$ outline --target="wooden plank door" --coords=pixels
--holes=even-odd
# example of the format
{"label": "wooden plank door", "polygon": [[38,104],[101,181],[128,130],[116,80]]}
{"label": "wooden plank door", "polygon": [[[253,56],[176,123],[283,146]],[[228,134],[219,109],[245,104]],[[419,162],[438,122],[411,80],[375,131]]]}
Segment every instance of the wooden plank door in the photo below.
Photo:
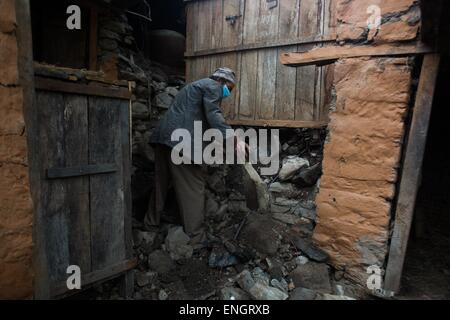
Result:
{"label": "wooden plank door", "polygon": [[38,113],[41,169],[40,193],[35,230],[43,241],[39,246],[37,257],[40,265],[38,277],[46,281],[41,281],[38,298],[55,297],[65,294],[68,290],[66,285],[68,265],[78,265],[81,270],[81,286],[113,276],[125,270],[131,257],[131,228],[129,122],[129,102],[123,99],[89,96],[59,92],[37,91],[35,103]]}

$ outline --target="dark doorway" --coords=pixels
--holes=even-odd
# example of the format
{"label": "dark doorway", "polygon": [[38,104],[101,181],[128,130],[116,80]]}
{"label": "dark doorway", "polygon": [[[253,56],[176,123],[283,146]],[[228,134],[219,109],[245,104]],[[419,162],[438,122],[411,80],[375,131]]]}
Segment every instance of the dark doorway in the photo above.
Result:
{"label": "dark doorway", "polygon": [[447,111],[450,101],[450,68],[449,53],[441,56],[441,63],[433,106],[422,172],[422,180],[417,197],[413,223],[403,272],[401,296],[420,299],[450,299],[450,194],[449,190],[450,182],[450,153],[447,129],[448,129]]}

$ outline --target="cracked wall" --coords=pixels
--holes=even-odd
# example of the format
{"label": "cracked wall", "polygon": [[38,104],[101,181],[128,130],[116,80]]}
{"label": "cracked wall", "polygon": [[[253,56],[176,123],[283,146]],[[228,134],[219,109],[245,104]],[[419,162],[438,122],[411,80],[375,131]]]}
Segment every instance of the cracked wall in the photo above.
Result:
{"label": "cracked wall", "polygon": [[25,123],[23,115],[23,92],[19,82],[17,37],[16,39],[15,0],[0,0],[0,137],[0,299],[8,299],[29,298],[32,294],[32,205],[29,187],[27,157],[27,147],[25,131]]}
{"label": "cracked wall", "polygon": [[[409,105],[412,76],[411,58],[372,58],[368,57],[340,60],[336,63],[333,86],[336,97],[336,108],[331,115],[328,140],[324,150],[323,174],[317,199],[317,224],[314,235],[314,241],[330,255],[332,264],[339,270],[344,270],[347,277],[364,286],[368,277],[367,267],[373,265],[384,266],[388,251],[390,233],[391,215],[401,157],[401,151],[405,128],[405,119]],[[336,33],[339,43],[352,43],[360,45],[374,45],[384,43],[398,43],[402,41],[415,41],[420,31],[420,10],[418,0],[335,0],[333,14],[337,23]],[[380,29],[368,29],[368,18],[373,11],[368,10],[373,4],[380,8]]]}
{"label": "cracked wall", "polygon": [[409,102],[412,72],[409,58],[359,58],[340,60],[335,67],[336,110],[331,116],[329,139],[324,151],[323,174],[317,199],[318,218],[314,238],[321,248],[330,254],[332,264],[338,269],[345,270],[348,276],[362,285],[367,280],[366,267],[373,265],[383,266],[388,249],[391,207],[394,196],[405,126],[405,120]]}

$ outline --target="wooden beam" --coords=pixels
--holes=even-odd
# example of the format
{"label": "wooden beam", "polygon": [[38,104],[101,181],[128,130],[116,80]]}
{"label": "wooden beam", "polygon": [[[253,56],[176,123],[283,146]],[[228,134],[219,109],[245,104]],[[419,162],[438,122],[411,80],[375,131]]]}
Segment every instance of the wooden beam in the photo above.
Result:
{"label": "wooden beam", "polygon": [[35,88],[41,90],[69,93],[83,95],[98,96],[122,99],[127,100],[131,99],[134,96],[129,92],[128,88],[119,87],[103,85],[91,84],[84,84],[69,82],[46,78],[39,77],[35,77]]}
{"label": "wooden beam", "polygon": [[110,85],[128,87],[128,80],[110,80],[106,78],[103,71],[96,71],[81,69],[77,69],[57,66],[49,64],[34,62],[34,71],[35,75],[44,78],[50,78],[57,79],[74,82],[86,80]]}
{"label": "wooden beam", "polygon": [[89,165],[73,167],[59,167],[49,168],[47,171],[47,179],[55,179],[75,177],[98,174],[117,172],[117,168],[116,164],[98,164],[96,165]]}
{"label": "wooden beam", "polygon": [[411,126],[408,137],[405,154],[397,202],[395,212],[395,220],[388,261],[385,278],[385,290],[397,293],[400,288],[402,272],[415,205],[417,192],[419,187],[420,180],[419,180],[426,144],[427,136],[439,66],[440,58],[438,54],[427,54],[424,58],[413,114]]}
{"label": "wooden beam", "polygon": [[307,38],[296,39],[292,39],[279,41],[258,43],[244,44],[236,46],[223,48],[211,49],[200,50],[192,52],[186,52],[185,55],[186,58],[193,58],[211,55],[224,54],[224,53],[237,52],[270,48],[276,48],[297,45],[308,45],[315,44],[320,45],[336,41],[336,37],[332,36],[328,37],[320,35]]}
{"label": "wooden beam", "polygon": [[297,67],[311,65],[320,65],[331,64],[339,59],[348,58],[379,56],[403,56],[432,53],[433,49],[421,43],[415,43],[411,44],[394,45],[390,44],[379,45],[343,46],[328,46],[317,48],[304,52],[283,53],[280,57],[281,63],[287,66],[293,66]]}
{"label": "wooden beam", "polygon": [[88,288],[92,285],[97,283],[115,278],[132,269],[137,266],[137,260],[136,258],[127,260],[111,266],[101,270],[95,271],[85,274],[81,274],[81,290],[69,290],[65,280],[51,288],[51,297],[60,298],[64,295],[71,294],[75,294],[79,292]]}
{"label": "wooden beam", "polygon": [[241,120],[227,120],[228,125],[243,126],[268,127],[292,128],[322,128],[328,125],[328,121],[308,121],[286,120]]}

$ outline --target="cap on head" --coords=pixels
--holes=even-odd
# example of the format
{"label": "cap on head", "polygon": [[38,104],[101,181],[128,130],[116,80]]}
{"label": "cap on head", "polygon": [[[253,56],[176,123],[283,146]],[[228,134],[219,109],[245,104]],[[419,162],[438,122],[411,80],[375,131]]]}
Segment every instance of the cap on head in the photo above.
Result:
{"label": "cap on head", "polygon": [[220,78],[229,81],[235,85],[236,85],[236,81],[237,82],[235,73],[232,69],[225,67],[221,67],[216,70],[212,76],[216,78]]}

